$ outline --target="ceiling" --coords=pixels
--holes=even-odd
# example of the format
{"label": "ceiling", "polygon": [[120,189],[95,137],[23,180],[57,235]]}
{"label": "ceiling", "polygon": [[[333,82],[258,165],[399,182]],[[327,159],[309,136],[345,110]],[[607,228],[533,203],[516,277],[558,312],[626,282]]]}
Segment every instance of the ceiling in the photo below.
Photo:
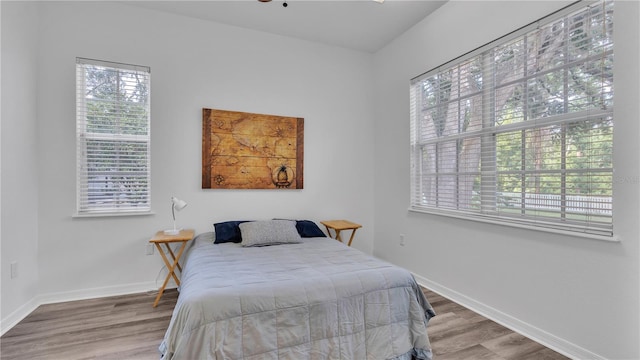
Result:
{"label": "ceiling", "polygon": [[382,3],[370,0],[288,0],[285,8],[283,0],[275,0],[263,3],[256,0],[242,0],[174,1],[156,0],[158,1],[126,1],[126,3],[150,9],[158,10],[225,24],[337,46],[372,53],[377,51],[441,6],[446,1],[430,0],[411,1],[407,0],[387,0]]}

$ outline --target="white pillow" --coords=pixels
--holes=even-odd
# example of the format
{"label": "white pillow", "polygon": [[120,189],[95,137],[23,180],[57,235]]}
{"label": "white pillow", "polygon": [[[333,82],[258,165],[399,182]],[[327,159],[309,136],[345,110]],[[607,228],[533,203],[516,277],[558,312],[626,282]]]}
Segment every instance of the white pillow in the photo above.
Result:
{"label": "white pillow", "polygon": [[268,220],[266,221],[257,221],[247,222],[239,224],[242,240],[242,246],[248,247],[251,246],[263,246],[296,243],[300,243],[301,239],[297,231],[295,221],[285,220]]}

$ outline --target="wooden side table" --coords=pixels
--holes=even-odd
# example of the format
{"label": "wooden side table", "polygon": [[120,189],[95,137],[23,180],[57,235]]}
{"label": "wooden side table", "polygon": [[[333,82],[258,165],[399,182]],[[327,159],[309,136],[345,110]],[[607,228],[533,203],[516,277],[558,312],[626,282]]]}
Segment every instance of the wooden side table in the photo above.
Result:
{"label": "wooden side table", "polygon": [[[180,281],[175,272],[176,266],[182,273],[182,269],[179,263],[180,258],[185,250],[187,242],[194,238],[194,230],[182,230],[176,235],[168,235],[163,232],[165,231],[158,231],[148,242],[155,244],[155,245],[164,262],[168,269],[168,273],[162,285],[159,290],[153,305],[153,307],[156,307],[161,297],[170,278],[173,277],[173,278],[178,286],[180,285]],[[170,247],[170,243],[181,243],[182,243],[176,255]],[[172,257],[172,261],[169,260],[161,246],[164,243],[168,254]]]}
{"label": "wooden side table", "polygon": [[325,226],[330,237],[331,237],[331,233],[330,229],[333,229],[335,233],[335,239],[341,242],[343,242],[340,236],[340,232],[343,230],[353,230],[347,245],[351,246],[356,230],[362,227],[362,225],[358,224],[345,220],[330,220],[326,221],[320,221]]}

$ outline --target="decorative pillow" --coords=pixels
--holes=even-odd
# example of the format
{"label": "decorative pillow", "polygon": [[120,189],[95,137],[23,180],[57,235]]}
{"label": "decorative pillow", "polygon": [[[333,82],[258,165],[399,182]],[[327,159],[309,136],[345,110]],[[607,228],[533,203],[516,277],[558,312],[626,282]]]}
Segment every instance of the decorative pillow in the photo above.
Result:
{"label": "decorative pillow", "polygon": [[214,223],[215,233],[215,239],[214,244],[224,243],[231,242],[236,243],[240,243],[242,240],[241,234],[239,226],[241,224],[250,221],[225,221],[227,222]]}
{"label": "decorative pillow", "polygon": [[313,237],[326,237],[325,233],[319,228],[315,222],[308,220],[297,220],[296,224],[296,228],[300,236],[304,238]]}
{"label": "decorative pillow", "polygon": [[261,221],[247,222],[239,224],[242,240],[242,245],[246,247],[253,246],[263,246],[293,243],[297,243],[302,242],[296,228],[296,222],[287,220],[268,220],[266,221]]}

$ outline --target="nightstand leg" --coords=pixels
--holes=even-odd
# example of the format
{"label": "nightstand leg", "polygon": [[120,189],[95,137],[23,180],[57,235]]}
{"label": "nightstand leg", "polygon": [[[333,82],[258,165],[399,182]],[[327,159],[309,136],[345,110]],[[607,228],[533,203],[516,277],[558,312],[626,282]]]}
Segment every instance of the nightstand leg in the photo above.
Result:
{"label": "nightstand leg", "polygon": [[[179,260],[181,257],[186,247],[187,242],[183,242],[180,248],[176,257],[175,258],[174,264],[172,268],[173,271],[177,265],[177,268],[181,271],[181,276],[182,274],[182,268],[180,267]],[[177,280],[177,285],[180,285],[180,280]]]}
{"label": "nightstand leg", "polygon": [[353,230],[348,243],[348,247],[349,245],[350,247],[353,240],[355,233],[357,229],[353,229]]}
{"label": "nightstand leg", "polygon": [[171,264],[168,259],[162,250],[162,249],[157,242],[156,245],[168,269],[168,273],[162,285],[158,291],[158,293],[154,302],[153,307],[156,307],[166,287],[170,278],[173,277],[175,281],[178,286],[180,285],[180,281],[177,277],[175,273],[175,268],[178,267],[182,271],[178,263],[181,256],[183,252],[186,247],[186,242],[183,242],[178,252],[177,256],[172,252],[168,244],[166,245],[173,259]]}
{"label": "nightstand leg", "polygon": [[[171,248],[169,244],[170,243],[165,243],[165,245],[167,249],[173,260],[177,259]],[[182,271],[182,269],[179,263],[178,262],[177,266],[180,271],[181,273]],[[180,257],[181,256],[176,257],[179,259]]]}
{"label": "nightstand leg", "polygon": [[[176,256],[172,250],[169,244],[167,243],[165,243],[166,249],[167,247],[168,252],[171,256],[172,260],[176,261],[176,258],[180,259],[179,255],[177,258]],[[179,263],[177,263],[177,266],[180,271],[181,273],[182,271],[182,269]],[[174,278],[175,280],[175,277]]]}
{"label": "nightstand leg", "polygon": [[340,235],[340,230],[334,229],[335,235],[335,237],[332,236],[331,232],[329,227],[325,225],[325,227],[330,238],[332,238],[338,241],[342,242]]}
{"label": "nightstand leg", "polygon": [[[179,280],[173,271],[171,264],[173,263],[169,260],[160,246],[160,244],[156,244],[156,245],[161,256],[169,272],[165,281],[165,286],[171,276],[173,276],[174,280],[179,284]],[[175,261],[175,257],[171,251],[172,260]],[[165,244],[167,248],[169,248],[169,244]],[[164,290],[164,285],[163,288]]]}

